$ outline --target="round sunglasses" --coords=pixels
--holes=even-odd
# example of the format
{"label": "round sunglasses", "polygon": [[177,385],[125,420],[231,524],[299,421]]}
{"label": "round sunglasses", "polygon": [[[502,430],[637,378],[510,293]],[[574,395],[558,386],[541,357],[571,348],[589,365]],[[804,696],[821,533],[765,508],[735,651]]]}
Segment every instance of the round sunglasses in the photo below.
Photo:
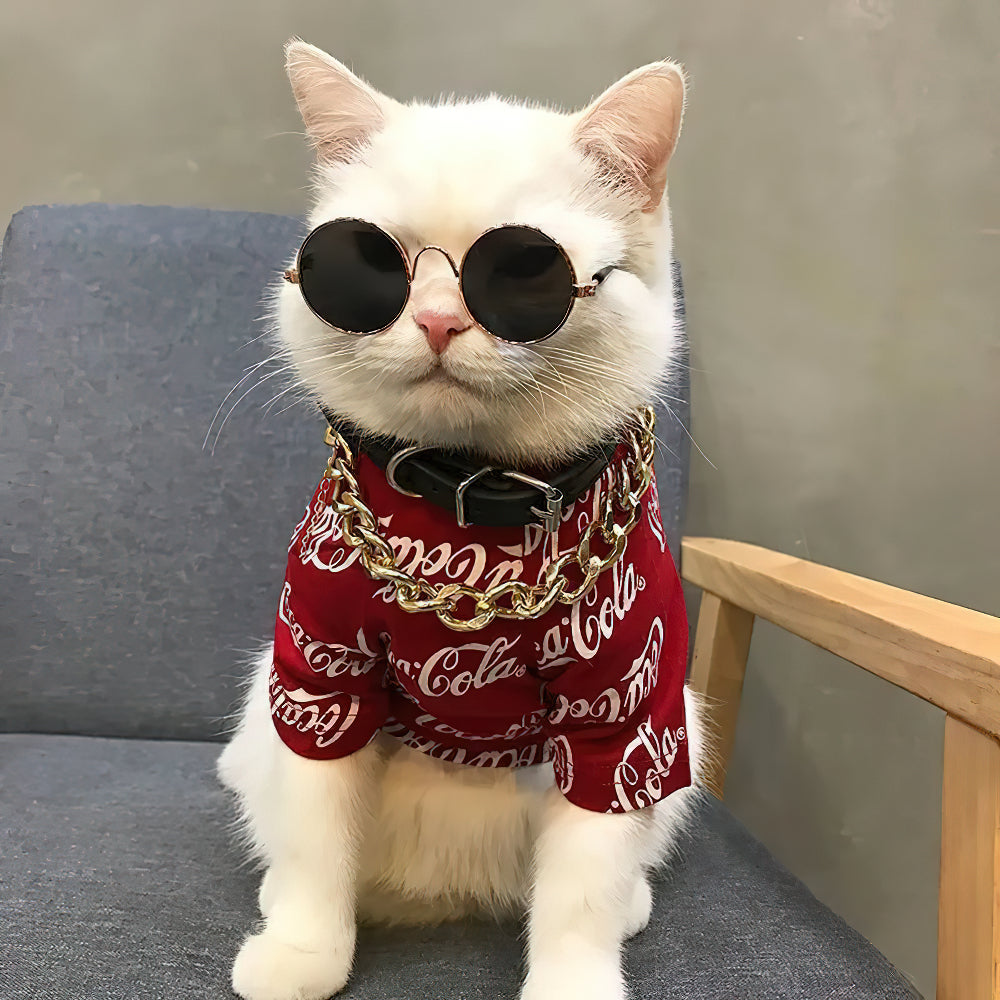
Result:
{"label": "round sunglasses", "polygon": [[463,304],[477,326],[498,339],[512,343],[533,343],[550,337],[564,325],[577,298],[590,297],[615,266],[601,268],[588,283],[578,283],[573,265],[562,246],[538,229],[523,225],[504,225],[487,230],[473,242],[457,267],[449,252],[436,244],[423,247],[411,261],[400,242],[373,223],[353,218],[341,218],[324,223],[308,234],[297,255],[296,266],[283,274],[287,281],[298,284],[307,305],[318,318],[341,332],[363,335],[376,334],[394,325],[408,302],[417,259],[428,249],[443,253],[458,280]]}

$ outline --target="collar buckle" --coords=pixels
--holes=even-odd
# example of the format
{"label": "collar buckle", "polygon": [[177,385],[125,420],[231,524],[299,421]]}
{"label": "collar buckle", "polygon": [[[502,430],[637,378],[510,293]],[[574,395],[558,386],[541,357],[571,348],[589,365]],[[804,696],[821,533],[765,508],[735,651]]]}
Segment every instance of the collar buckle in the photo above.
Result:
{"label": "collar buckle", "polygon": [[513,470],[504,470],[489,466],[485,466],[464,479],[455,489],[456,515],[458,526],[465,528],[471,523],[467,518],[465,507],[465,496],[468,489],[477,481],[488,474],[496,473],[538,489],[543,495],[546,505],[544,510],[533,506],[529,510],[538,517],[541,524],[547,532],[554,533],[558,528],[563,508],[564,496],[561,490],[549,483],[526,474]]}
{"label": "collar buckle", "polygon": [[534,507],[529,508],[531,512],[537,516],[540,522],[547,532],[552,533],[556,532],[560,523],[564,499],[563,491],[547,482],[517,471],[503,470],[502,475],[538,489],[542,493],[546,505],[544,510]]}

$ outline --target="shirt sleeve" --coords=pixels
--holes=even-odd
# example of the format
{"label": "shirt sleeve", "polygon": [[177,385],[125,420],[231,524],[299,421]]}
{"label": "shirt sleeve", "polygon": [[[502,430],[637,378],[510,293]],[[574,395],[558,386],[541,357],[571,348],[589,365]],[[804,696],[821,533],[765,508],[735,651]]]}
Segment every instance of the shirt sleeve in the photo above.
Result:
{"label": "shirt sleeve", "polygon": [[568,800],[583,808],[606,813],[625,812],[649,806],[691,782],[683,697],[687,652],[687,622],[679,580],[675,588],[667,578],[665,594],[656,602],[640,601],[604,640],[592,659],[579,659],[545,686],[550,709],[545,722],[547,742],[559,788]]}
{"label": "shirt sleeve", "polygon": [[328,557],[329,540],[312,538],[309,545],[301,541],[311,530],[308,516],[299,524],[291,547],[276,617],[272,667],[269,680],[270,715],[281,740],[295,753],[306,758],[327,760],[347,756],[368,744],[388,719],[388,694],[384,684],[385,658],[380,639],[365,632],[359,594],[365,588],[357,566],[341,569]]}

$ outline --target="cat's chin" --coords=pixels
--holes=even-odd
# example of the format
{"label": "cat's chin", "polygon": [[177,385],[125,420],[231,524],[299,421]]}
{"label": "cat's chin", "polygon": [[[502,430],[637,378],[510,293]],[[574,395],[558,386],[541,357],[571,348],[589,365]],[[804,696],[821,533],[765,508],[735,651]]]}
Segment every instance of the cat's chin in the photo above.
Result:
{"label": "cat's chin", "polygon": [[420,373],[411,373],[398,381],[398,391],[404,394],[412,394],[423,400],[437,396],[455,403],[463,399],[480,402],[504,396],[509,389],[507,382],[458,368],[437,364]]}
{"label": "cat's chin", "polygon": [[481,386],[466,380],[438,365],[425,373],[414,378],[410,382],[410,386],[426,386],[439,387],[482,394],[483,390]]}

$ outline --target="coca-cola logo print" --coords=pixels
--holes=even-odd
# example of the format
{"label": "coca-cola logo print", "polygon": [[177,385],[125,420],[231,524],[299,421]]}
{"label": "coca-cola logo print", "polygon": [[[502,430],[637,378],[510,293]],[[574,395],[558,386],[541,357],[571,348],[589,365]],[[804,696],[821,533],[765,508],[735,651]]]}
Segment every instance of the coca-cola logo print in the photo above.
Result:
{"label": "coca-cola logo print", "polygon": [[612,805],[612,809],[626,811],[643,808],[662,799],[662,782],[669,774],[681,743],[687,737],[683,725],[672,731],[668,726],[662,733],[656,733],[648,716],[638,727],[637,734],[626,747],[622,758],[615,768],[614,775],[615,800]]}
{"label": "coca-cola logo print", "polygon": [[647,697],[656,685],[661,650],[663,645],[664,631],[662,620],[658,617],[653,621],[643,650],[633,662],[630,668],[620,681],[626,685],[624,700],[626,714],[631,715]]}
{"label": "coca-cola logo print", "polygon": [[506,748],[477,751],[450,743],[442,743],[399,722],[390,721],[383,728],[383,732],[395,738],[408,747],[444,761],[478,767],[526,767],[545,762],[548,758],[548,743]]}
{"label": "coca-cola logo print", "polygon": [[610,687],[604,690],[591,702],[582,698],[571,700],[562,694],[558,694],[549,716],[550,722],[554,725],[559,725],[568,718],[578,721],[598,723],[607,723],[624,721],[624,716],[620,715],[621,699],[617,689]]}
{"label": "coca-cola logo print", "polygon": [[511,723],[504,731],[486,734],[465,732],[428,714],[419,716],[414,720],[421,729],[461,741],[486,741],[515,740],[540,731],[543,722],[547,714],[546,708],[542,707],[533,712],[525,713],[517,722]]}
{"label": "coca-cola logo print", "polygon": [[572,788],[574,777],[572,748],[566,736],[560,734],[550,737],[546,744],[552,761],[557,784],[560,790],[564,794],[568,793]]}
{"label": "coca-cola logo print", "polygon": [[405,660],[394,653],[390,639],[387,651],[389,662],[396,676],[410,679],[423,694],[434,698],[448,695],[459,696],[509,677],[522,677],[528,669],[516,653],[509,655],[520,640],[520,634],[512,636],[501,636],[489,644],[471,642],[456,646],[446,646],[433,653],[422,662]]}
{"label": "coca-cola logo print", "polygon": [[322,749],[334,743],[348,731],[356,720],[360,710],[360,699],[357,695],[339,694],[314,695],[300,688],[286,689],[282,684],[276,669],[272,667],[269,677],[270,714],[278,722],[301,733],[311,733],[315,747]]}
{"label": "coca-cola logo print", "polygon": [[278,617],[287,625],[289,632],[308,665],[315,673],[324,675],[330,679],[346,675],[356,677],[366,674],[381,663],[381,651],[370,647],[362,628],[358,628],[356,638],[357,645],[353,647],[338,643],[330,643],[312,639],[297,620],[291,607],[292,589],[291,583],[286,581],[279,600]]}
{"label": "coca-cola logo print", "polygon": [[340,572],[355,562],[358,557],[357,551],[349,546],[343,539],[341,528],[341,519],[329,501],[328,492],[331,487],[330,480],[324,479],[317,490],[299,537],[298,558],[303,565],[311,565],[319,569],[331,572]]}

